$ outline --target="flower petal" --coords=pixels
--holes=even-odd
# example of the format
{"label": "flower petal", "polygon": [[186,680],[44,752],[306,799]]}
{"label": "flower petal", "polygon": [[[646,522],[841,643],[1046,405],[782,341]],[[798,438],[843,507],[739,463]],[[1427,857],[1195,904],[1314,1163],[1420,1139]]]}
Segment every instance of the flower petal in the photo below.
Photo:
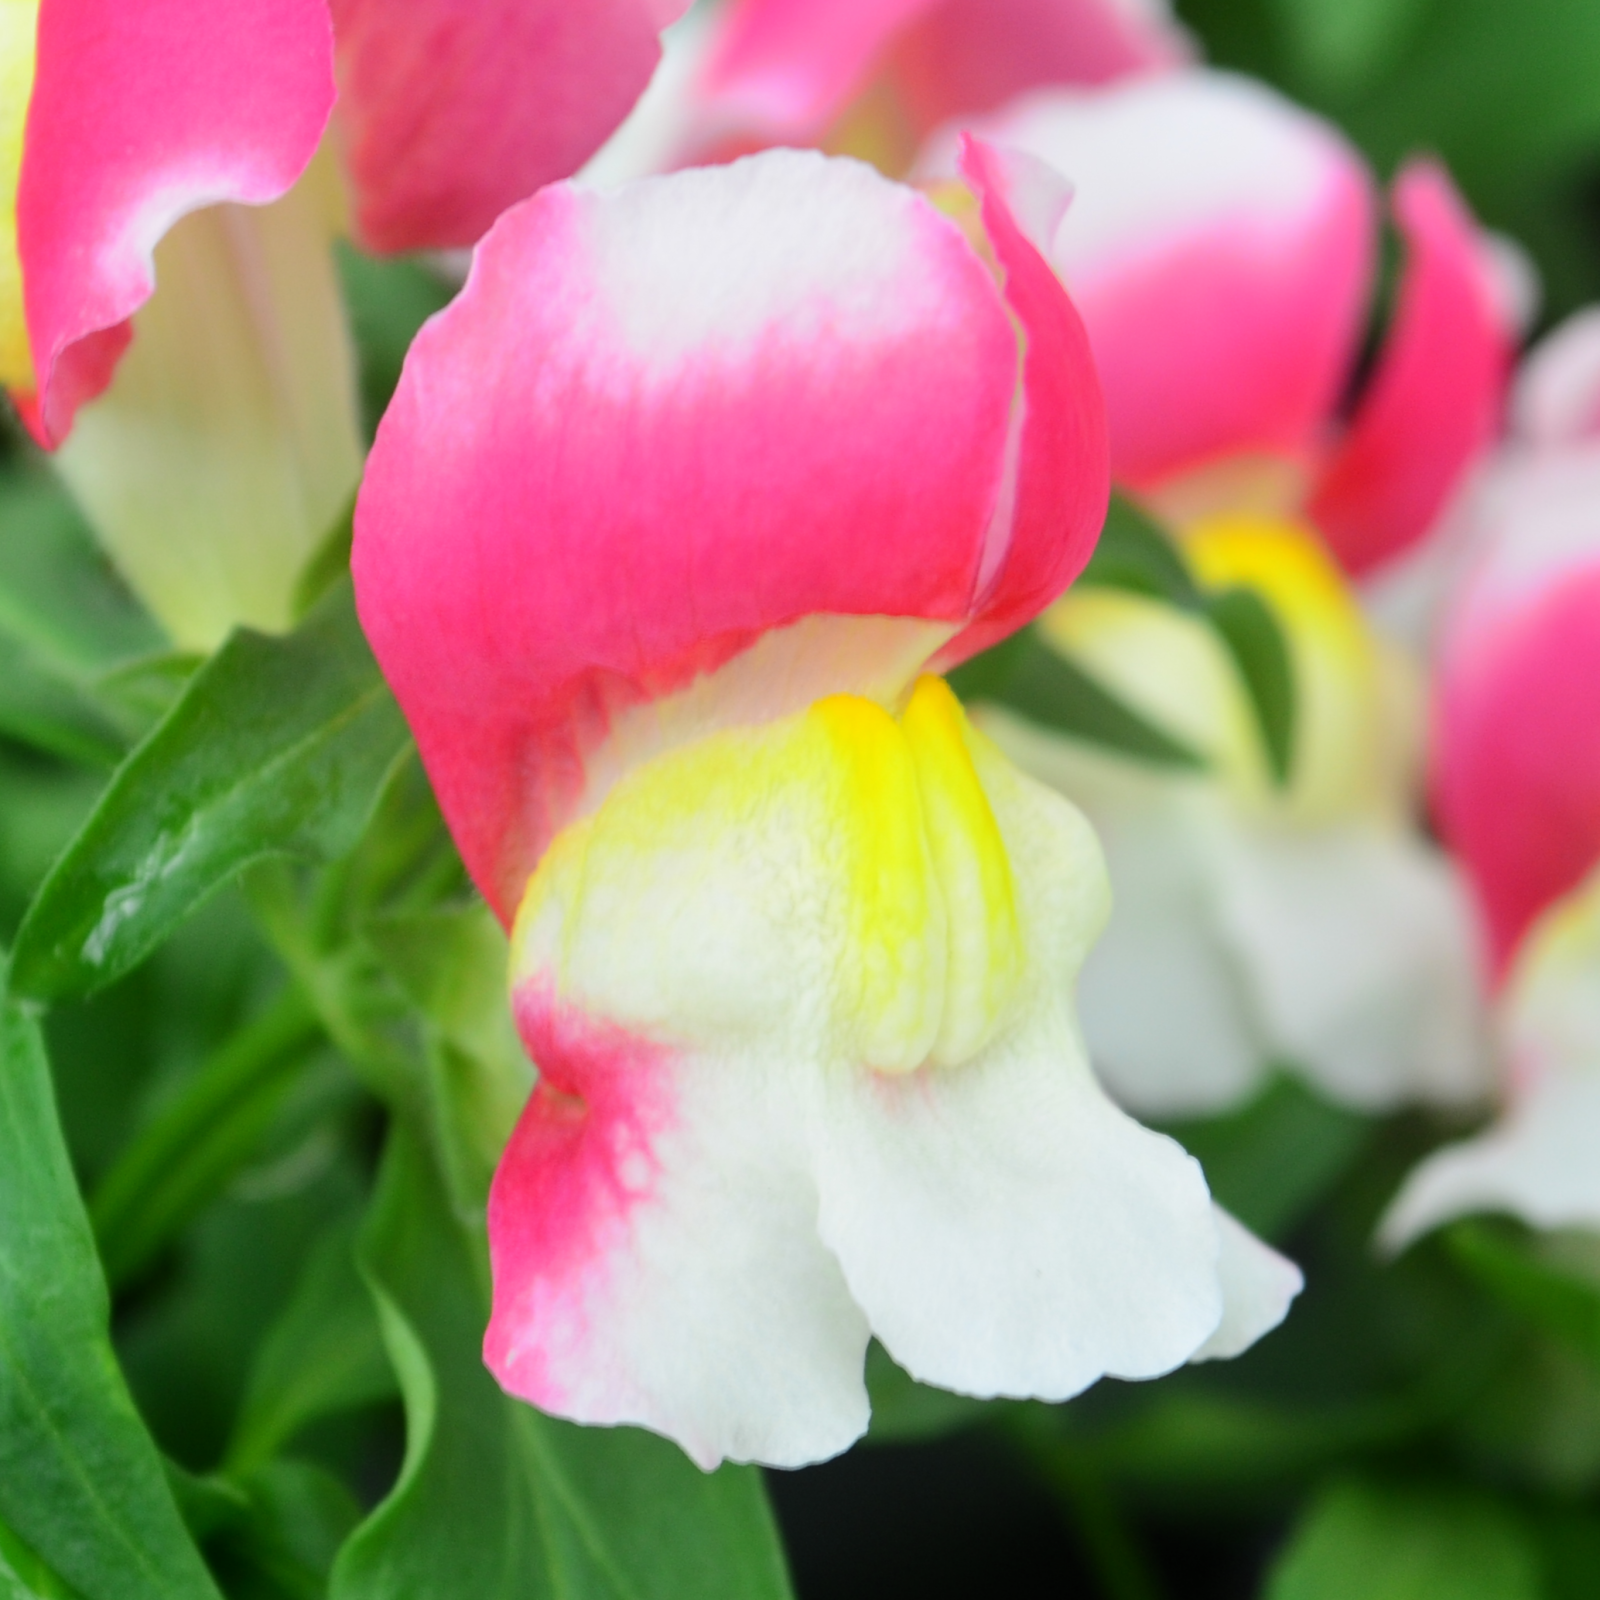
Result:
{"label": "flower petal", "polygon": [[950,119],[990,112],[1028,91],[1047,86],[1104,83],[1124,76],[1177,65],[1193,56],[1193,45],[1163,0],[944,0],[911,20],[891,43],[886,72],[919,139]]}
{"label": "flower petal", "polygon": [[658,20],[644,0],[471,0],[332,0],[340,91],[338,132],[355,193],[357,230],[367,247],[382,251],[471,246],[506,208],[544,185],[574,172],[625,118],[659,61]]}
{"label": "flower petal", "polygon": [[[838,697],[762,727],[714,734],[630,771],[595,813],[561,833],[533,878],[512,938],[516,1009],[543,1083],[497,1181],[490,1221],[498,1294],[489,1357],[511,1388],[569,1416],[644,1420],[685,1440],[703,1461],[731,1451],[789,1463],[841,1447],[860,1425],[853,1399],[868,1324],[913,1374],[967,1392],[1066,1396],[1108,1372],[1144,1377],[1179,1365],[1209,1338],[1222,1315],[1217,1228],[1200,1168],[1169,1140],[1140,1129],[1107,1102],[1088,1069],[1070,1008],[1070,981],[1105,914],[1105,881],[1093,833],[1070,805],[1019,775],[965,722],[948,689],[924,677],[899,718],[859,697]],[[842,1284],[864,1318],[841,1311]]]}
{"label": "flower petal", "polygon": [[[464,858],[490,901],[508,918],[542,848],[577,807],[592,804],[587,766],[630,709],[662,704],[778,628],[821,615],[923,619],[949,631],[922,643],[929,654],[968,616],[998,513],[1016,382],[1016,335],[991,277],[956,229],[922,200],[855,163],[777,150],[730,167],[650,179],[600,196],[559,185],[509,213],[483,243],[463,295],[420,333],[371,457],[358,508],[354,564],[364,625],[414,728]],[[1031,403],[1021,467],[1081,476],[1080,504],[1103,494],[1103,462],[1061,462],[1062,439],[1076,439],[1081,401],[1071,396],[1071,415],[1054,421]],[[795,709],[820,692],[816,663],[791,686],[769,679],[763,716]],[[1031,525],[1012,542],[1035,582],[1051,529]],[[1055,533],[1077,560],[1089,541],[1063,517]],[[898,690],[927,656],[909,658],[900,637]],[[1022,480],[1015,504],[1032,508],[1040,496]],[[993,587],[1013,604],[1002,566]]]}
{"label": "flower petal", "polygon": [[17,393],[30,393],[34,386],[33,365],[28,343],[16,225],[17,188],[21,171],[27,115],[34,77],[38,0],[12,0],[0,8],[0,384]]}
{"label": "flower petal", "polygon": [[1394,211],[1411,251],[1395,317],[1379,366],[1349,430],[1325,468],[1310,503],[1310,515],[1351,575],[1366,575],[1405,551],[1428,531],[1465,474],[1495,435],[1516,334],[1473,221],[1441,166],[1417,161],[1401,172],[1394,189]]}
{"label": "flower petal", "polygon": [[1130,72],[1171,64],[1186,55],[1186,41],[1164,5],[1141,0],[815,0],[735,0],[705,77],[705,93],[775,142],[816,141],[879,69],[888,76],[919,136],[951,117],[990,110],[1024,91],[1043,84],[1100,82]]}
{"label": "flower petal", "polygon": [[290,627],[298,575],[350,502],[361,468],[354,357],[331,251],[332,234],[316,195],[304,184],[265,207],[216,206],[181,220],[155,249],[159,290],[134,316],[135,339],[106,392],[80,410],[73,433],[56,453],[55,462],[119,569],[180,647],[210,651],[238,624],[276,632]]}
{"label": "flower petal", "polygon": [[896,31],[920,14],[937,8],[938,0],[734,0],[702,78],[705,95],[775,142],[805,143],[816,138],[862,84],[869,69]]}
{"label": "flower petal", "polygon": [[1415,1099],[1449,1103],[1483,1098],[1490,1086],[1491,1068],[1471,910],[1462,887],[1442,856],[1400,832],[1355,822],[1293,832],[1266,827],[1238,831],[1231,861],[1216,881],[1221,928],[1239,953],[1275,1051],[1291,1060],[1334,1102],[1382,1111]]}
{"label": "flower petal", "polygon": [[66,436],[75,408],[104,387],[127,336],[122,325],[154,289],[152,254],[156,242],[179,217],[218,201],[264,203],[284,193],[311,160],[333,101],[331,37],[324,0],[223,0],[199,7],[186,0],[53,0],[41,8],[34,82],[18,201],[18,227],[28,330],[39,391],[21,407],[38,439],[53,446]]}
{"label": "flower petal", "polygon": [[979,706],[974,720],[1022,770],[1066,796],[1088,816],[1105,851],[1113,892],[1112,917],[1086,960],[1076,988],[1083,1028],[1096,1074],[1120,1104],[1140,1115],[1190,1116],[1214,1113],[1245,1102],[1268,1071],[1272,1054],[1247,976],[1219,925],[1217,870],[1229,854],[1219,835],[1230,827],[1222,797],[1207,779],[1161,772],[1036,727],[997,706]]}
{"label": "flower petal", "polygon": [[1219,1205],[1213,1208],[1219,1243],[1219,1269],[1224,1305],[1222,1320],[1207,1342],[1190,1358],[1192,1362],[1233,1358],[1280,1324],[1305,1283],[1299,1268],[1260,1241]]}
{"label": "flower petal", "polygon": [[1476,1212],[1508,1212],[1539,1228],[1600,1227],[1600,1164],[1594,1157],[1600,1142],[1600,1074],[1591,1070],[1551,1075],[1517,1101],[1505,1119],[1485,1134],[1436,1152],[1412,1172],[1379,1226],[1379,1241],[1394,1252],[1447,1220]]}
{"label": "flower petal", "polygon": [[[1351,363],[1370,272],[1372,200],[1361,161],[1333,129],[1250,79],[1199,69],[1128,82],[1096,92],[1040,92],[976,126],[984,138],[1021,149],[1056,167],[1073,185],[1077,197],[1056,235],[1052,259],[1083,315],[1105,389],[1115,478],[1143,488],[1225,454],[1269,451],[1302,454],[1314,445]],[[930,171],[949,166],[937,143],[926,157]]]}
{"label": "flower petal", "polygon": [[1546,336],[1525,357],[1518,372],[1510,408],[1518,436],[1536,447],[1551,448],[1600,440],[1600,307],[1590,307],[1573,314]]}
{"label": "flower petal", "polygon": [[1434,788],[1442,835],[1467,868],[1486,913],[1495,968],[1502,971],[1535,915],[1578,884],[1600,854],[1600,750],[1590,689],[1600,668],[1600,449],[1505,461],[1472,506],[1484,552],[1445,622],[1437,672]]}
{"label": "flower petal", "polygon": [[510,1393],[584,1423],[637,1423],[674,1438],[707,1471],[724,1458],[793,1466],[835,1455],[865,1431],[869,1410],[862,1372],[869,1332],[833,1258],[817,1239],[815,1190],[804,1158],[804,1118],[772,1075],[720,1056],[664,1050],[563,1009],[546,994],[523,990],[518,999],[519,1022],[542,1077],[496,1173],[488,1215],[496,1298],[484,1348],[487,1364]]}
{"label": "flower petal", "polygon": [[1008,203],[1008,182],[1016,181],[994,151],[975,139],[963,140],[961,168],[981,197],[983,225],[1005,276],[1007,300],[1025,336],[1020,406],[1014,411],[1000,492],[977,570],[973,623],[940,655],[940,671],[997,642],[1039,613],[1071,583],[1092,556],[1109,500],[1109,449],[1104,406],[1084,327],[1035,246],[1026,239]]}
{"label": "flower petal", "polygon": [[964,1065],[897,1076],[828,1074],[817,1154],[820,1234],[839,1259],[853,1296],[895,1361],[917,1379],[970,1394],[1067,1398],[1107,1374],[1150,1377],[1184,1362],[1217,1326],[1222,1308],[1216,1270],[1217,1241],[1207,1189],[1197,1165],[1169,1140],[1140,1127],[1111,1104],[1094,1080],[1068,1006],[1071,979],[1103,910],[1103,881],[1091,833],[1072,808],[980,745],[973,753],[1017,871],[1018,912],[1031,962],[1018,1022]]}

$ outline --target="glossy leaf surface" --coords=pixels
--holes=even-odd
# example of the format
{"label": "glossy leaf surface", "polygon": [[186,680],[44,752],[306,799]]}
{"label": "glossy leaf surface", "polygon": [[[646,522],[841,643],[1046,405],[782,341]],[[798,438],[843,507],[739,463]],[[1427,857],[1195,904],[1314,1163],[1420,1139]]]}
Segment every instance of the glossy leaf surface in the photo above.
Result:
{"label": "glossy leaf surface", "polygon": [[387,778],[410,741],[407,730],[359,631],[347,584],[330,592],[296,632],[282,639],[240,631],[197,673],[170,712],[124,764],[87,823],[48,877],[19,933],[13,981],[22,993],[51,997],[99,988],[137,963],[197,906],[251,862],[277,854],[313,859],[334,857],[354,845]]}
{"label": "glossy leaf surface", "polygon": [[109,1341],[109,1300],[56,1118],[49,1071],[37,1027],[8,1001],[0,1011],[0,1266],[0,1521],[6,1529],[0,1552],[21,1592],[71,1594],[82,1600],[218,1600],[218,1593],[179,1517],[158,1455],[129,1397]]}

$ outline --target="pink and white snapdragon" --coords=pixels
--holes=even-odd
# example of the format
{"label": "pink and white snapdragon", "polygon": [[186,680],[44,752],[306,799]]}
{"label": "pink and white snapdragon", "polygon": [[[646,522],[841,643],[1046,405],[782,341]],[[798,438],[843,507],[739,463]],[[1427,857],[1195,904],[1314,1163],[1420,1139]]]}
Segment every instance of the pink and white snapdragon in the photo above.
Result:
{"label": "pink and white snapdragon", "polygon": [[1213,1207],[1197,1164],[1112,1106],[1087,1067],[1069,999],[1070,977],[1105,919],[1107,888],[1095,837],[1072,806],[1019,773],[971,726],[936,673],[1024,624],[1068,585],[1091,553],[1108,492],[1103,411],[1079,320],[998,193],[992,157],[976,146],[965,160],[981,192],[980,252],[950,217],[859,163],[785,150],[600,192],[558,184],[506,215],[480,246],[462,296],[420,333],[375,446],[357,509],[354,570],[362,622],[410,722],[465,863],[512,935],[511,1005],[540,1079],[499,1166],[489,1206],[494,1305],[485,1358],[509,1391],[581,1422],[642,1424],[673,1437],[705,1467],[727,1457],[791,1466],[837,1453],[867,1426],[863,1355],[874,1333],[914,1377],[973,1394],[1068,1397],[1107,1373],[1145,1378],[1201,1356],[1234,1354],[1281,1318],[1300,1276]]}
{"label": "pink and white snapdragon", "polygon": [[1600,671],[1600,314],[1590,311],[1550,335],[1524,366],[1513,408],[1515,432],[1462,518],[1475,555],[1442,629],[1436,672],[1434,786],[1441,833],[1466,868],[1488,931],[1496,980],[1496,1019],[1504,1071],[1502,1119],[1486,1133],[1434,1154],[1413,1173],[1384,1223],[1384,1239],[1396,1247],[1457,1214],[1508,1210],[1536,1226],[1600,1228],[1600,728],[1593,689]]}
{"label": "pink and white snapdragon", "polygon": [[[1044,618],[1041,635],[1207,759],[1203,775],[1151,768],[986,712],[984,722],[1016,759],[1084,806],[1105,840],[1117,902],[1109,932],[1085,968],[1081,1001],[1095,1064],[1128,1105],[1157,1112],[1210,1112],[1246,1097],[1274,1061],[1301,1069],[1327,1095],[1364,1108],[1482,1094],[1487,1082],[1471,921],[1451,868],[1412,825],[1421,718],[1409,664],[1368,625],[1351,583],[1391,569],[1421,543],[1493,436],[1513,331],[1498,269],[1441,168],[1414,162],[1396,180],[1393,207],[1409,253],[1388,338],[1348,421],[1340,403],[1356,363],[1374,277],[1375,196],[1365,166],[1336,130],[1258,83],[1198,68],[1091,90],[1038,92],[977,125],[984,136],[1055,168],[1075,186],[1075,202],[1051,235],[1047,253],[1081,309],[1106,393],[1114,480],[1167,522],[1205,587],[1252,587],[1273,611],[1288,647],[1298,707],[1289,782],[1273,783],[1238,669],[1207,624],[1133,593],[1075,590]],[[932,174],[949,170],[950,135],[933,142],[922,166]],[[1154,984],[1162,1004],[1131,1003]]]}
{"label": "pink and white snapdragon", "polygon": [[[658,60],[657,30],[674,12],[657,0],[609,0],[581,7],[509,0],[139,0],[18,0],[0,22],[0,377],[39,443],[59,451],[62,471],[124,571],[181,644],[209,648],[236,622],[285,627],[298,570],[354,490],[361,459],[353,358],[328,245],[346,221],[363,244],[378,251],[470,245],[507,205],[581,164],[626,114]],[[308,172],[337,101],[332,152]],[[170,285],[164,307],[151,303],[158,275]]]}

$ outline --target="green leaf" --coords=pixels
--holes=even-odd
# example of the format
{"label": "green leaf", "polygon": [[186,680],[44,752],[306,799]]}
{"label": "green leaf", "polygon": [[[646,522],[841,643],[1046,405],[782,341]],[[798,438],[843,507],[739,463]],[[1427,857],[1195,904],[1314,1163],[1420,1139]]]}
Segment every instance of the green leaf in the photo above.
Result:
{"label": "green leaf", "polygon": [[1540,1235],[1501,1219],[1474,1219],[1453,1224],[1444,1236],[1453,1258],[1498,1300],[1535,1325],[1558,1336],[1600,1372],[1600,1245],[1592,1234]]}
{"label": "green leaf", "polygon": [[396,1123],[363,1244],[363,1259],[405,1398],[408,1428],[406,1457],[399,1483],[340,1553],[330,1591],[333,1600],[437,1600],[551,1597],[569,1600],[775,1600],[789,1594],[783,1561],[758,1473],[730,1466],[706,1476],[664,1439],[627,1428],[584,1429],[553,1420],[500,1392],[481,1360],[487,1274],[481,1231],[460,1221],[422,1144]]}
{"label": "green leaf", "polygon": [[1323,1473],[1351,1455],[1394,1446],[1434,1419],[1434,1410],[1424,1399],[1367,1401],[1349,1404],[1302,1404],[1208,1391],[1189,1373],[1139,1395],[1134,1416],[1078,1439],[1072,1437],[1070,1408],[1062,1416],[1068,1428],[1061,1448],[1084,1455],[1107,1479],[1147,1497],[1191,1512],[1198,1504],[1293,1492],[1309,1473]]}
{"label": "green leaf", "polygon": [[391,1398],[397,1393],[395,1377],[384,1348],[372,1300],[355,1264],[353,1228],[340,1228],[326,1238],[308,1261],[293,1297],[267,1331],[257,1354],[225,1458],[230,1472],[243,1475],[279,1452],[309,1423],[324,1416]]}
{"label": "green leaf", "polygon": [[1253,589],[1238,585],[1208,597],[1205,613],[1231,654],[1249,696],[1273,778],[1281,786],[1288,784],[1292,771],[1296,707],[1293,668],[1285,637],[1266,601]]}
{"label": "green leaf", "polygon": [[1204,768],[1204,758],[1119,699],[1082,668],[1048,647],[1032,627],[950,673],[950,685],[963,700],[989,698],[1017,710],[1038,724],[1151,763],[1190,769]]}
{"label": "green leaf", "polygon": [[314,1014],[297,990],[291,988],[212,1057],[163,1111],[124,1150],[94,1192],[90,1211],[107,1276],[115,1286],[128,1280],[153,1259],[193,1215],[220,1192],[253,1155],[299,1073],[323,1037]]}
{"label": "green leaf", "polygon": [[1280,785],[1287,783],[1292,769],[1292,746],[1296,706],[1292,660],[1280,624],[1266,601],[1255,590],[1241,585],[1210,593],[1197,585],[1177,548],[1159,526],[1126,498],[1114,494],[1094,556],[1077,582],[1082,585],[1116,588],[1158,600],[1207,620],[1231,654],[1249,696],[1272,774]]}
{"label": "green leaf", "polygon": [[158,1455],[130,1399],[109,1342],[109,1299],[57,1123],[47,1063],[36,1026],[8,1001],[0,1011],[0,1256],[0,1514],[12,1546],[0,1552],[16,1572],[18,1547],[79,1600],[218,1600],[218,1593],[182,1523]]}
{"label": "green leaf", "polygon": [[491,1177],[533,1084],[534,1071],[514,1025],[507,991],[508,949],[505,934],[485,904],[478,902],[373,920],[366,933],[404,994],[423,1019],[428,1120],[453,1203],[463,1211],[483,1211]]}
{"label": "green leaf", "polygon": [[1428,8],[1428,0],[1274,0],[1274,9],[1280,17],[1287,54],[1296,69],[1308,84],[1326,94],[1345,94],[1392,70]]}
{"label": "green leaf", "polygon": [[316,859],[334,857],[354,846],[390,774],[410,743],[406,727],[360,632],[347,583],[328,595],[297,632],[279,639],[241,630],[197,673],[176,705],[120,769],[102,800],[44,884],[18,935],[13,978],[18,991],[43,998],[94,990],[136,965],[185,917],[250,863],[275,854]]}
{"label": "green leaf", "polygon": [[1167,1130],[1201,1161],[1214,1196],[1247,1226],[1268,1240],[1282,1240],[1362,1153],[1373,1128],[1363,1117],[1322,1100],[1295,1077],[1281,1073],[1247,1107],[1223,1117],[1171,1123]]}
{"label": "green leaf", "polygon": [[360,373],[363,408],[369,434],[382,415],[397,383],[407,351],[423,322],[451,300],[455,288],[416,258],[375,258],[341,240],[335,254],[360,358]]}
{"label": "green leaf", "polygon": [[1163,600],[1181,609],[1196,612],[1203,611],[1206,602],[1175,545],[1159,526],[1132,502],[1120,494],[1113,494],[1094,554],[1076,582],[1080,585],[1116,588]]}
{"label": "green leaf", "polygon": [[1541,1600],[1537,1554],[1525,1527],[1510,1509],[1486,1494],[1459,1487],[1430,1487],[1355,1480],[1338,1483],[1323,1492],[1305,1512],[1273,1570],[1264,1591],[1267,1600],[1489,1600]]}

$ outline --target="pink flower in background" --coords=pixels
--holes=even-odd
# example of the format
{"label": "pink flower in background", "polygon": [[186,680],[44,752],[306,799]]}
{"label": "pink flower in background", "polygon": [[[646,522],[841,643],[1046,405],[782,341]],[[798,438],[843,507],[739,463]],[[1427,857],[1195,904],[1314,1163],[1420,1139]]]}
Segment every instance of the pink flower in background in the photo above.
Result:
{"label": "pink flower in background", "polygon": [[0,79],[8,92],[0,123],[0,184],[5,222],[0,279],[0,375],[42,443],[56,444],[67,434],[76,408],[103,389],[128,338],[127,319],[153,292],[152,248],[180,216],[224,200],[261,204],[282,195],[305,169],[323,133],[339,82],[339,130],[359,239],[380,251],[469,244],[513,201],[580,165],[624,117],[658,60],[657,30],[675,14],[670,0],[598,0],[580,7],[512,0],[334,0],[289,0],[139,0],[43,0],[9,7],[0,43]]}
{"label": "pink flower in background", "polygon": [[[1307,517],[1352,577],[1365,578],[1415,546],[1494,435],[1516,331],[1500,269],[1441,166],[1425,160],[1406,165],[1394,184],[1392,206],[1407,252],[1389,333],[1346,421],[1341,406],[1356,369],[1374,285],[1376,207],[1367,168],[1335,128],[1250,79],[1198,68],[1096,90],[1039,92],[976,124],[985,137],[1045,161],[1073,185],[1076,201],[1058,226],[1048,254],[1081,308],[1106,393],[1115,481],[1141,493],[1204,501],[1206,510],[1252,509]],[[948,170],[947,138],[930,147],[924,166]]]}
{"label": "pink flower in background", "polygon": [[984,255],[926,200],[856,163],[785,151],[597,193],[562,184],[509,212],[479,247],[465,290],[418,338],[376,443],[357,510],[354,567],[362,622],[410,721],[463,859],[512,934],[512,1008],[541,1078],[499,1167],[489,1207],[495,1298],[485,1358],[509,1391],[578,1421],[639,1423],[675,1437],[704,1466],[726,1457],[792,1465],[837,1453],[866,1427],[862,1358],[872,1333],[913,1376],[970,1393],[1069,1396],[1106,1373],[1148,1377],[1198,1355],[1235,1353],[1282,1316],[1299,1274],[1213,1208],[1197,1165],[1110,1106],[1083,1060],[1066,985],[1105,916],[1105,881],[1094,837],[1072,807],[1021,776],[971,727],[936,673],[1020,626],[1058,595],[1088,559],[1105,507],[1108,471],[1101,401],[1076,313],[996,192],[992,158],[973,148]]}
{"label": "pink flower in background", "polygon": [[1432,1155],[1411,1177],[1384,1225],[1388,1242],[1400,1244],[1455,1214],[1508,1209],[1538,1226],[1600,1226],[1600,801],[1600,725],[1594,688],[1600,681],[1600,313],[1575,316],[1529,357],[1514,400],[1515,433],[1463,517],[1474,557],[1444,622],[1436,666],[1434,790],[1441,834],[1463,863],[1487,924],[1497,977],[1497,1009],[1508,1104],[1504,1119],[1483,1136]]}
{"label": "pink flower in background", "polygon": [[893,175],[903,172],[928,134],[951,119],[994,110],[1024,91],[1044,85],[1093,83],[1167,68],[1190,58],[1190,42],[1163,0],[730,0],[724,4],[703,3],[669,35],[667,64],[634,118],[596,163],[596,177],[618,178],[722,159],[773,145],[814,145],[868,159]]}
{"label": "pink flower in background", "polygon": [[[0,22],[0,188],[0,258],[0,376],[119,567],[179,646],[207,651],[240,622],[274,631],[291,625],[297,577],[352,497],[363,455],[353,355],[329,244],[346,227],[368,248],[383,251],[470,245],[506,206],[582,163],[625,115],[656,64],[664,9],[650,0],[598,0],[576,7],[545,0],[336,0],[270,0],[45,1],[5,6]],[[332,152],[308,168],[333,111]]]}

